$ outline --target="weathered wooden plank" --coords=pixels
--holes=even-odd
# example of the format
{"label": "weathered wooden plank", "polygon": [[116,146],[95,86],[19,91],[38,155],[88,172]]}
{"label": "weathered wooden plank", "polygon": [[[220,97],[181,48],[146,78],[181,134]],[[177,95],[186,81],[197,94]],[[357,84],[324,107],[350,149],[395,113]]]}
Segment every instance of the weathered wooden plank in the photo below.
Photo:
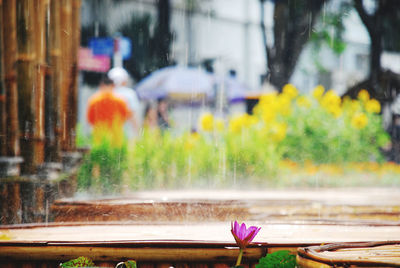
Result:
{"label": "weathered wooden plank", "polygon": [[56,202],[52,207],[52,213],[54,214],[56,222],[69,221],[76,221],[80,222],[87,221],[122,221],[127,220],[138,221],[185,221],[210,220],[217,221],[242,218],[248,215],[246,206],[238,202],[144,202],[138,202],[122,204],[105,201],[103,202],[99,201],[89,202]]}
{"label": "weathered wooden plank", "polygon": [[384,241],[382,242],[354,243],[340,243],[321,246],[317,246],[302,248],[298,248],[298,254],[301,258],[311,260],[310,262],[313,266],[307,266],[307,261],[304,261],[304,267],[315,267],[316,263],[323,263],[338,266],[346,264],[346,265],[383,266],[400,267],[400,258],[399,249],[400,241]]}

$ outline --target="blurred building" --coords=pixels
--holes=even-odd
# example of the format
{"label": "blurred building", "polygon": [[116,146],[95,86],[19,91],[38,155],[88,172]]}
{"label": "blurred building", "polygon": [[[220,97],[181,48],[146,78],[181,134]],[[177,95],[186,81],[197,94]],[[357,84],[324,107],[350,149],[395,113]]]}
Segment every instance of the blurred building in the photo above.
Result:
{"label": "blurred building", "polygon": [[[265,72],[265,55],[260,28],[260,0],[208,0],[204,1],[186,0],[171,0],[171,28],[174,37],[172,45],[170,58],[182,65],[199,65],[205,61],[212,61],[215,73],[226,74],[229,69],[236,69],[238,78],[244,82],[252,89],[258,89],[261,85],[261,77]],[[344,23],[345,27],[344,40],[347,44],[345,51],[339,56],[335,55],[330,49],[323,47],[319,53],[320,62],[324,70],[318,68],[312,58],[313,51],[308,44],[303,51],[291,80],[301,91],[306,92],[318,84],[322,84],[329,88],[333,88],[341,94],[348,87],[365,78],[368,72],[369,50],[369,36],[356,11],[351,9],[345,17]],[[99,25],[105,24],[108,32],[113,33],[117,32],[119,27],[130,20],[132,16],[138,15],[149,14],[156,20],[156,0],[140,0],[122,1],[103,0],[99,1],[83,1],[82,18],[82,25],[88,24],[95,20]],[[273,38],[273,1],[267,1],[265,5],[265,22],[267,30],[267,38],[270,43]],[[382,67],[393,67],[398,69],[399,63],[386,56]],[[332,5],[327,4],[324,9],[332,8]],[[320,14],[323,16],[325,9]]]}

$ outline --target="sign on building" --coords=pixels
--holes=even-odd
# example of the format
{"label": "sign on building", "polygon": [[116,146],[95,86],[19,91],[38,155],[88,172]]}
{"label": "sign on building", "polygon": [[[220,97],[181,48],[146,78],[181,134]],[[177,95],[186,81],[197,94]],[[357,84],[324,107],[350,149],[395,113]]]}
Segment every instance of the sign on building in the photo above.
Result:
{"label": "sign on building", "polygon": [[111,64],[111,60],[109,56],[105,55],[95,55],[93,54],[91,49],[89,48],[85,48],[81,47],[79,50],[78,61],[78,66],[79,70],[87,71],[100,72],[107,72],[110,68]]}

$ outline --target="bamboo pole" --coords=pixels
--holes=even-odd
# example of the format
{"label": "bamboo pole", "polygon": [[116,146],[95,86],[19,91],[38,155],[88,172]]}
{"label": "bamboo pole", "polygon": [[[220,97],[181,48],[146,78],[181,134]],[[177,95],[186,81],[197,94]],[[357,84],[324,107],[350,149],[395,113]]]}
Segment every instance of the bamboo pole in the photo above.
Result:
{"label": "bamboo pole", "polygon": [[55,140],[53,120],[54,115],[53,117],[52,113],[53,109],[53,105],[52,101],[53,97],[52,92],[51,75],[50,70],[51,72],[50,41],[50,0],[47,0],[46,4],[45,21],[45,39],[44,41],[46,46],[45,57],[46,66],[45,70],[44,83],[44,130],[45,134],[44,153],[44,162],[51,162],[51,158],[52,146]]}
{"label": "bamboo pole", "polygon": [[70,150],[75,150],[76,146],[75,144],[76,136],[76,127],[78,114],[77,113],[78,87],[78,77],[79,73],[78,68],[78,55],[80,44],[80,16],[81,0],[73,0],[72,5],[72,38],[71,61],[71,74],[70,72],[71,80],[69,106],[71,112],[69,118],[68,124],[69,134],[69,142],[68,146]]}
{"label": "bamboo pole", "polygon": [[[99,245],[94,246],[85,244],[75,245],[71,243],[67,243],[56,245],[58,242],[50,242],[47,246],[38,245],[33,242],[22,245],[0,245],[0,257],[19,260],[21,261],[26,259],[38,261],[67,260],[75,258],[78,256],[89,256],[95,263],[98,261],[114,261],[118,262],[122,260],[131,259],[141,262],[150,262],[154,263],[171,262],[186,262],[190,263],[207,262],[211,263],[225,261],[223,262],[232,263],[236,260],[238,252],[237,248],[221,248],[223,247],[208,248],[174,247],[176,248],[166,246],[162,248],[140,247],[123,247],[117,246],[113,247],[112,242],[103,246]],[[246,248],[244,255],[244,262],[255,261],[264,256],[265,250],[261,247],[256,248]],[[15,232],[10,232],[11,235]]]}
{"label": "bamboo pole", "polygon": [[17,41],[16,10],[16,0],[8,0],[3,2],[3,19],[2,24],[5,30],[4,33],[4,66],[5,82],[6,94],[7,134],[7,156],[20,156],[19,126],[18,117],[18,103],[17,80],[16,64],[17,58]]}
{"label": "bamboo pole", "polygon": [[47,48],[46,43],[46,17],[48,6],[48,0],[34,0],[34,4],[36,12],[34,17],[35,21],[36,36],[35,40],[36,52],[36,64],[37,68],[36,81],[35,104],[35,151],[36,151],[35,160],[38,164],[43,163],[44,159],[44,153],[45,131],[44,123],[45,111],[44,95],[45,89],[45,76],[47,68],[46,57],[46,52]]}
{"label": "bamboo pole", "polygon": [[6,95],[4,81],[4,59],[3,61],[4,56],[3,35],[4,28],[3,17],[2,12],[3,14],[3,5],[2,0],[0,0],[0,156],[6,156],[7,154],[7,149],[6,122],[7,124],[6,117]]}
{"label": "bamboo pole", "polygon": [[61,136],[61,146],[63,151],[69,151],[68,140],[69,142],[68,117],[70,116],[69,97],[70,96],[69,91],[71,80],[71,66],[72,32],[72,9],[71,0],[61,0],[61,20],[60,24],[61,28],[61,60],[62,64],[61,69],[61,90],[60,94],[61,102],[61,111],[60,111],[62,131]]}
{"label": "bamboo pole", "polygon": [[34,7],[34,2],[30,0],[17,0],[17,22],[18,60],[17,64],[18,76],[18,90],[19,96],[18,100],[19,116],[19,121],[21,136],[21,154],[25,160],[22,166],[22,173],[31,174],[35,172],[36,165],[41,160],[36,158],[38,151],[35,142],[37,132],[35,120],[36,110],[36,101],[35,94],[37,91],[37,83],[36,60],[37,60],[35,39],[36,33],[34,18],[36,14]]}
{"label": "bamboo pole", "polygon": [[48,90],[49,98],[48,106],[50,111],[48,116],[50,116],[48,123],[49,124],[48,128],[50,133],[55,135],[49,141],[47,149],[49,162],[59,162],[60,160],[62,127],[61,116],[61,110],[62,106],[61,99],[61,95],[60,95],[62,86],[61,81],[62,76],[61,69],[61,37],[60,14],[61,16],[60,7],[60,0],[50,0],[49,32],[49,53],[50,75],[50,82],[51,86]]}

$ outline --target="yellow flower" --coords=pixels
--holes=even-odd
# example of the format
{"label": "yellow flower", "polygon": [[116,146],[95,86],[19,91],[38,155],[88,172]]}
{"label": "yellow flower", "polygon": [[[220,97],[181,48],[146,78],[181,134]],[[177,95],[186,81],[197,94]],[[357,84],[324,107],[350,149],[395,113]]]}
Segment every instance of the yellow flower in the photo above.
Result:
{"label": "yellow flower", "polygon": [[236,115],[233,117],[231,119],[229,123],[229,128],[231,132],[237,133],[241,131],[245,128],[249,127],[257,123],[258,122],[256,117],[254,116],[249,115],[245,113],[246,114]]}
{"label": "yellow flower", "polygon": [[296,101],[298,106],[301,107],[307,108],[311,107],[311,101],[305,96],[299,96]]}
{"label": "yellow flower", "polygon": [[250,115],[246,113],[242,115],[244,124],[247,127],[249,127],[257,123],[257,118],[255,116],[251,115]]}
{"label": "yellow flower", "polygon": [[287,129],[287,125],[284,123],[273,123],[269,128],[269,133],[270,137],[273,141],[278,142],[282,141],[286,136]]}
{"label": "yellow flower", "polygon": [[359,91],[358,95],[358,99],[364,102],[368,101],[370,97],[370,96],[367,90],[363,89]]}
{"label": "yellow flower", "polygon": [[366,115],[363,113],[359,113],[355,115],[354,115],[351,121],[352,126],[356,128],[356,129],[360,129],[364,128],[367,124],[368,123],[368,119]]}
{"label": "yellow flower", "polygon": [[214,126],[214,118],[212,114],[210,113],[204,113],[200,118],[200,126],[201,130],[208,131],[212,131]]}
{"label": "yellow flower", "polygon": [[265,94],[260,97],[259,104],[256,106],[260,107],[258,109],[259,111],[263,111],[267,109],[272,110],[273,110],[276,108],[277,100],[277,94],[275,93],[268,93],[270,94]]}
{"label": "yellow flower", "polygon": [[200,135],[196,132],[194,132],[186,136],[185,142],[184,145],[184,149],[187,151],[189,151],[193,149],[200,138]]}
{"label": "yellow flower", "polygon": [[291,99],[295,98],[298,94],[298,91],[296,87],[292,84],[286,84],[283,88],[282,93],[287,96]]}
{"label": "yellow flower", "polygon": [[381,109],[381,105],[380,104],[377,100],[373,99],[369,99],[371,100],[367,100],[367,102],[365,104],[365,108],[367,112],[372,113],[380,113]]}
{"label": "yellow flower", "polygon": [[216,130],[221,132],[222,131],[224,130],[225,126],[224,121],[222,119],[218,118],[216,119],[215,120],[215,126]]}
{"label": "yellow flower", "polygon": [[352,100],[350,104],[349,109],[351,113],[355,113],[361,110],[361,106],[359,101],[357,100]]}
{"label": "yellow flower", "polygon": [[341,106],[341,100],[339,96],[332,90],[330,90],[322,97],[321,101],[321,105],[330,113],[336,117],[338,117],[340,116],[342,111]]}
{"label": "yellow flower", "polygon": [[335,118],[338,118],[342,113],[342,109],[340,105],[331,105],[327,107],[326,106],[327,111],[332,114]]}
{"label": "yellow flower", "polygon": [[243,115],[237,115],[230,119],[229,126],[230,131],[234,133],[239,133],[243,128],[245,124],[244,123],[244,119]]}
{"label": "yellow flower", "polygon": [[343,99],[342,104],[343,102],[343,105],[347,106],[351,105],[352,99],[348,96],[344,96]]}
{"label": "yellow flower", "polygon": [[318,168],[309,160],[306,160],[305,164],[304,165],[305,170],[307,174],[312,175],[316,174],[318,172]]}
{"label": "yellow flower", "polygon": [[341,104],[341,100],[339,96],[332,90],[330,90],[326,92],[326,93],[323,97],[321,101],[322,106],[327,107],[325,106],[334,105],[339,105]]}
{"label": "yellow flower", "polygon": [[321,85],[317,85],[319,86],[316,86],[312,92],[312,96],[317,100],[320,101],[323,95],[325,90],[323,86]]}
{"label": "yellow flower", "polygon": [[270,110],[264,110],[261,116],[262,116],[262,118],[265,123],[269,123],[275,120],[276,114],[274,111]]}
{"label": "yellow flower", "polygon": [[291,99],[288,95],[284,94],[280,94],[277,100],[277,107],[276,109],[280,114],[285,115],[290,115],[291,113]]}

